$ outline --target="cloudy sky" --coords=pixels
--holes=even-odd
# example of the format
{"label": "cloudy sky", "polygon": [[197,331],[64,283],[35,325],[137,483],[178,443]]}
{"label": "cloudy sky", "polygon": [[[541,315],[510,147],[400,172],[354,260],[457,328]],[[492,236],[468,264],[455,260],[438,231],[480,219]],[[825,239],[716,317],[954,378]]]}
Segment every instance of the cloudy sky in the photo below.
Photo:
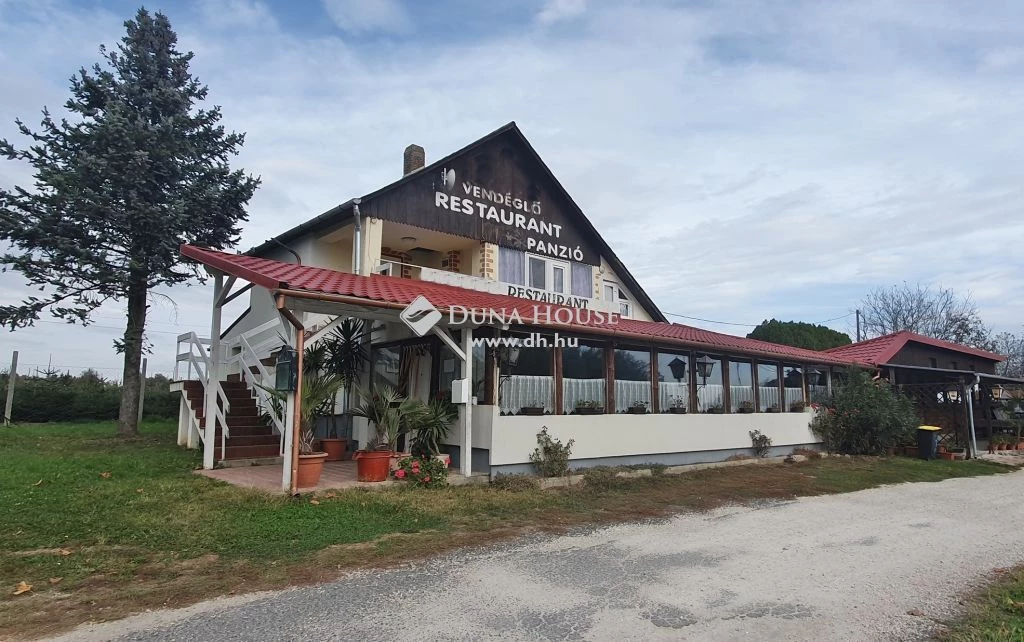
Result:
{"label": "cloudy sky", "polygon": [[[222,106],[227,128],[248,133],[238,165],[263,178],[240,244],[244,249],[336,205],[398,178],[403,147],[414,142],[426,147],[429,163],[513,119],[663,311],[739,324],[755,324],[766,316],[823,323],[853,333],[852,309],[870,288],[904,281],[938,283],[973,295],[986,321],[997,330],[1019,331],[1024,320],[1024,216],[1020,213],[1024,186],[1024,4],[1013,0],[970,3],[961,1],[605,2],[594,0],[293,0],[155,0],[146,7],[167,13],[213,102]],[[78,67],[98,61],[97,47],[116,42],[138,5],[118,0],[0,0],[0,136],[15,138],[14,117],[36,124],[41,106],[58,109],[67,97],[67,79]],[[74,371],[89,365],[119,377],[112,341],[123,329],[123,308],[110,304],[85,329],[47,320],[29,329],[0,335],[0,363],[16,348],[29,367],[49,362]],[[208,334],[209,289],[178,287],[153,304],[148,337],[155,343],[149,370],[167,372],[173,367],[174,334],[192,329]],[[18,274],[0,274],[0,301],[19,300],[26,292]],[[29,184],[30,176],[23,166],[0,160],[0,185]],[[744,335],[750,327],[700,322],[693,324]]]}

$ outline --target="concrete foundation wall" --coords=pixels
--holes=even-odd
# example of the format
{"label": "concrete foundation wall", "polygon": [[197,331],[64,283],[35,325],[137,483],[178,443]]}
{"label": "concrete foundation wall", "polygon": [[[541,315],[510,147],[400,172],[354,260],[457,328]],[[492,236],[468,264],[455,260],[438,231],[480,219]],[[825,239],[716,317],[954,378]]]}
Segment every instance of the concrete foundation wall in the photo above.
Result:
{"label": "concrete foundation wall", "polygon": [[[652,462],[652,455],[710,453],[719,452],[751,454],[751,441],[749,431],[757,429],[772,439],[773,446],[791,448],[820,442],[809,429],[811,412],[768,414],[700,414],[688,415],[656,414],[642,415],[614,414],[590,416],[573,415],[532,417],[520,416],[492,416],[491,447],[490,459],[492,467],[529,463],[529,455],[536,446],[536,434],[546,425],[551,436],[565,442],[575,439],[572,454],[574,467],[577,460],[600,460],[608,458],[641,457],[635,463]],[[715,461],[711,458],[696,461]]]}

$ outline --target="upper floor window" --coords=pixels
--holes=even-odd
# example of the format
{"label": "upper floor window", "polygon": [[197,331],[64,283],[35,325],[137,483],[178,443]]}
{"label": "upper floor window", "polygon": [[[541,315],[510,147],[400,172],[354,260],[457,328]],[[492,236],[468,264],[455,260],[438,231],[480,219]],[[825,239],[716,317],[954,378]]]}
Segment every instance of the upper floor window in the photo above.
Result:
{"label": "upper floor window", "polygon": [[498,280],[504,283],[527,286],[535,289],[588,298],[593,298],[593,282],[592,269],[590,265],[566,261],[530,254],[520,250],[499,246]]}
{"label": "upper floor window", "polygon": [[619,308],[619,313],[624,317],[631,317],[632,309],[630,300],[626,294],[616,282],[606,280],[603,284],[602,294],[602,298],[606,301],[617,303]]}
{"label": "upper floor window", "polygon": [[529,286],[538,289],[561,293],[566,293],[568,268],[569,263],[533,255],[526,255],[528,264]]}

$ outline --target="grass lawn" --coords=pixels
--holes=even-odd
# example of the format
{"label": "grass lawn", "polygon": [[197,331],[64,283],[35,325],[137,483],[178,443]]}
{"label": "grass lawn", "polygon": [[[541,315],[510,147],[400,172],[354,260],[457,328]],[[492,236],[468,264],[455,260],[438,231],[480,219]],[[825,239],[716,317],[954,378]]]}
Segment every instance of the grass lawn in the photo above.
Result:
{"label": "grass lawn", "polygon": [[989,587],[980,593],[970,604],[967,616],[953,625],[943,639],[949,642],[989,642],[1013,640],[1024,640],[1024,566],[1008,569]]}
{"label": "grass lawn", "polygon": [[[528,532],[558,532],[574,525],[620,521],[760,499],[847,492],[884,484],[999,473],[1008,468],[985,462],[927,462],[902,458],[829,458],[788,465],[739,467],[631,480],[592,477],[591,484],[560,491],[506,490],[484,487],[334,492],[294,499],[237,488],[193,474],[201,455],[175,446],[175,425],[164,422],[143,424],[141,437],[127,442],[116,438],[113,423],[24,426],[0,430],[0,576],[7,585],[0,602],[0,637],[26,638],[55,633],[83,622],[112,619],[149,608],[183,606],[208,597],[332,579],[344,570],[393,564],[462,546],[484,544]],[[12,596],[19,581],[32,585],[32,591]]]}

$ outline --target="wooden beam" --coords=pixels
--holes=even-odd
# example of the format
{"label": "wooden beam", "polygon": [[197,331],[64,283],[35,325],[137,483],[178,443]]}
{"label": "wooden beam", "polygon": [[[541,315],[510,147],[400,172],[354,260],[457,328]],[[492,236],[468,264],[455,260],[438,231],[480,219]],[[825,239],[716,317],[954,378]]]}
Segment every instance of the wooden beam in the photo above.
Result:
{"label": "wooden beam", "polygon": [[651,348],[649,352],[649,370],[651,385],[651,402],[650,407],[652,413],[656,414],[660,412],[660,402],[657,353],[656,349]]}

